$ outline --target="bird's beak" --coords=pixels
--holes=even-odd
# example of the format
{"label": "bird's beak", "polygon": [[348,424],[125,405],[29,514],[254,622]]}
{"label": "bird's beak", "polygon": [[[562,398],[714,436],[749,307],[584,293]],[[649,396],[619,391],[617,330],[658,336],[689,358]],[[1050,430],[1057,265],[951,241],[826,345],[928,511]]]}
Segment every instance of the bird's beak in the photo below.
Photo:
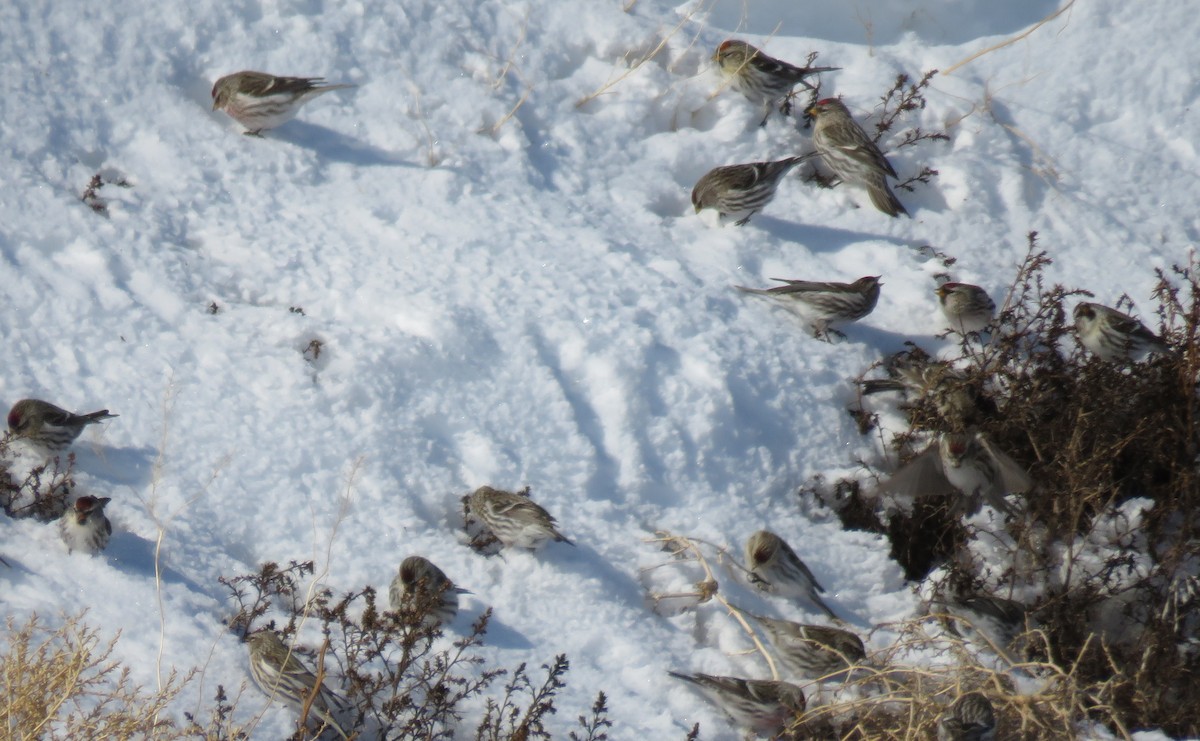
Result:
{"label": "bird's beak", "polygon": [[809,107],[811,108],[806,109],[805,113],[810,116],[814,117],[818,114],[815,106]]}
{"label": "bird's beak", "polygon": [[212,110],[215,111],[219,108],[219,103],[215,98],[212,106]]}

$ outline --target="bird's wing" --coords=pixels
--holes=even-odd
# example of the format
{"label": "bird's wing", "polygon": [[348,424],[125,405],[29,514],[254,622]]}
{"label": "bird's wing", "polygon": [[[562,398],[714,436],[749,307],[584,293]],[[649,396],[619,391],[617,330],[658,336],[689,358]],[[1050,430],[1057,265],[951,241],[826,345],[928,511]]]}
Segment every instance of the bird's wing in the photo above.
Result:
{"label": "bird's wing", "polygon": [[982,435],[978,435],[977,440],[996,465],[1006,492],[1013,493],[1022,493],[1027,492],[1033,488],[1034,484],[1033,480],[1027,472],[1018,462],[995,446],[992,442]]}
{"label": "bird's wing", "polygon": [[878,486],[874,494],[892,493],[911,498],[951,494],[957,491],[946,478],[943,472],[940,455],[937,445],[932,445]]}

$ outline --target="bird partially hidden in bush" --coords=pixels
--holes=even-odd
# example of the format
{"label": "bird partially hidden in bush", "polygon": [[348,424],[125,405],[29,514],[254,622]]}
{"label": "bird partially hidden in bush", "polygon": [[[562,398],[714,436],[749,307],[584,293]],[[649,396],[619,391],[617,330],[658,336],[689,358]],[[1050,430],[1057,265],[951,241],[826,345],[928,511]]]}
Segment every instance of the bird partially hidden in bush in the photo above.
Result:
{"label": "bird partially hidden in bush", "polygon": [[995,303],[982,287],[971,284],[955,282],[945,282],[934,291],[938,297],[942,312],[952,330],[964,335],[983,331],[992,321],[995,310]]}
{"label": "bird partially hidden in bush", "polygon": [[936,441],[876,488],[874,495],[893,494],[907,500],[928,496],[960,494],[951,510],[974,514],[984,501],[1006,515],[1015,516],[1018,511],[1004,499],[1005,493],[1025,493],[1033,488],[1034,482],[1022,466],[978,432],[942,432]]}
{"label": "bird partially hidden in bush", "polygon": [[832,679],[864,661],[866,654],[864,645],[860,637],[850,631],[835,627],[814,625],[756,615],[750,615],[762,625],[783,666],[797,676],[807,679]]}
{"label": "bird partially hidden in bush", "polygon": [[995,737],[995,715],[991,702],[980,692],[968,692],[958,697],[939,719],[937,731],[939,741],[987,741]]}
{"label": "bird partially hidden in bush", "polygon": [[701,673],[687,674],[669,671],[669,675],[687,682],[697,689],[711,702],[720,708],[740,727],[761,736],[774,738],[806,709],[806,700],[802,689],[794,684],[782,681],[746,679],[726,676],[718,676]]}
{"label": "bird partially hidden in bush", "polygon": [[1167,343],[1138,320],[1127,314],[1097,303],[1083,302],[1076,306],[1073,312],[1078,339],[1085,348],[1103,360],[1108,361],[1137,360],[1150,353],[1170,353],[1171,349]]}
{"label": "bird partially hidden in bush", "polygon": [[262,692],[272,699],[278,699],[297,709],[302,709],[307,705],[310,714],[321,721],[345,740],[349,737],[333,716],[344,708],[344,702],[322,683],[318,683],[317,678],[301,661],[294,651],[271,630],[265,630],[249,635],[246,640],[249,651],[251,677]]}
{"label": "bird partially hidden in bush", "polygon": [[389,602],[392,610],[398,611],[410,605],[421,617],[423,627],[431,627],[452,621],[457,614],[459,595],[470,593],[454,585],[441,569],[423,556],[413,555],[404,559],[389,587]]}

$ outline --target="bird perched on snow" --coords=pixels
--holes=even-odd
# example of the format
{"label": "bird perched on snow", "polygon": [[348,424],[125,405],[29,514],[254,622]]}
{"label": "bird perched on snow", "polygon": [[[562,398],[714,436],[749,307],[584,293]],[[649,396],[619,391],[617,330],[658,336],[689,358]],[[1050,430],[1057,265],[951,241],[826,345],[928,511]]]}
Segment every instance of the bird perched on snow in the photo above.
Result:
{"label": "bird perched on snow", "polygon": [[838,67],[798,67],[767,55],[757,48],[746,42],[730,39],[720,44],[712,56],[720,71],[733,87],[753,103],[762,108],[763,116],[760,126],[765,125],[774,104],[789,95],[798,83],[808,88],[813,88],[804,78],[817,73],[838,70]]}
{"label": "bird perched on snow", "polygon": [[505,546],[536,550],[549,541],[573,543],[556,530],[556,520],[543,508],[526,496],[483,486],[478,489],[465,500],[465,507],[467,515],[478,520]]}
{"label": "bird perched on snow", "polygon": [[96,497],[85,495],[76,499],[73,506],[67,509],[60,518],[60,534],[70,553],[77,550],[93,555],[97,554],[106,548],[112,532],[112,525],[104,513],[104,508],[112,500],[107,497]]}
{"label": "bird perched on snow", "polygon": [[81,415],[74,414],[48,402],[36,399],[22,399],[14,404],[8,414],[7,420],[10,431],[17,437],[28,440],[51,452],[58,452],[69,446],[82,432],[85,427],[119,415],[109,413],[107,409]]}
{"label": "bird perched on snow", "polygon": [[970,284],[954,282],[947,282],[935,289],[942,311],[952,330],[964,335],[973,332],[980,332],[989,325],[994,315],[995,303],[983,288]]}
{"label": "bird perched on snow", "polygon": [[897,178],[895,170],[876,144],[853,118],[847,108],[839,99],[827,98],[818,102],[806,111],[814,117],[813,144],[825,163],[841,181],[866,188],[874,207],[892,217],[908,213],[889,187],[887,177]]}
{"label": "bird perched on snow", "polygon": [[752,615],[765,629],[769,639],[784,667],[796,675],[809,679],[820,679],[842,672],[862,662],[866,657],[865,647],[860,637],[850,631],[833,627],[804,624],[791,621]]}
{"label": "bird perched on snow", "polygon": [[958,697],[941,717],[938,723],[938,741],[988,741],[995,737],[995,716],[991,702],[980,692],[969,692]]}
{"label": "bird perched on snow", "polygon": [[302,709],[307,705],[309,713],[319,719],[344,739],[349,737],[332,715],[344,707],[343,702],[322,683],[318,684],[317,678],[300,660],[293,650],[272,631],[264,630],[247,637],[252,678],[259,689],[271,698],[281,700],[295,708]]}
{"label": "bird perched on snow", "polygon": [[740,727],[749,730],[758,735],[774,738],[806,708],[806,700],[802,689],[788,682],[767,680],[756,680],[696,673],[691,675],[669,671],[670,676],[683,680],[694,686],[712,703],[719,707]]}
{"label": "bird perched on snow", "polygon": [[390,585],[389,598],[391,609],[397,611],[411,604],[422,617],[422,626],[429,627],[452,621],[458,612],[458,595],[470,592],[455,586],[442,570],[424,557],[415,555],[405,558]]}
{"label": "bird perched on snow", "polygon": [[694,187],[691,198],[696,213],[707,208],[715,209],[721,217],[737,217],[734,225],[743,226],[752,216],[760,211],[774,198],[781,180],[796,165],[808,158],[808,155],[775,161],[740,164],[716,167],[701,177]]}
{"label": "bird perched on snow", "polygon": [[943,432],[935,442],[879,486],[875,493],[894,493],[909,499],[920,497],[959,493],[962,498],[955,508],[973,512],[978,511],[981,499],[1005,514],[1016,515],[1016,510],[1004,500],[1005,493],[1023,493],[1033,489],[1033,480],[1020,465],[979,433]]}
{"label": "bird perched on snow", "polygon": [[1098,357],[1106,361],[1135,360],[1149,353],[1171,353],[1170,348],[1165,341],[1136,319],[1122,312],[1096,303],[1082,302],[1073,311],[1078,339],[1083,346]]}
{"label": "bird perched on snow", "polygon": [[316,96],[333,90],[356,87],[352,84],[324,84],[324,78],[283,77],[255,71],[242,71],[222,77],[216,81],[212,90],[213,110],[222,110],[248,129],[243,133],[259,137],[262,131],[274,128],[292,119],[303,105]]}
{"label": "bird perched on snow", "polygon": [[759,289],[736,286],[741,291],[785,300],[807,318],[814,336],[827,338],[832,325],[857,321],[874,311],[881,289],[880,276],[865,276],[852,283],[810,281],[772,278],[785,284],[765,289]]}
{"label": "bird perched on snow", "polygon": [[786,541],[770,531],[761,530],[751,535],[746,544],[746,558],[751,580],[760,590],[786,597],[798,597],[808,600],[831,618],[837,619],[836,615],[823,601],[818,594],[826,592],[808,568]]}

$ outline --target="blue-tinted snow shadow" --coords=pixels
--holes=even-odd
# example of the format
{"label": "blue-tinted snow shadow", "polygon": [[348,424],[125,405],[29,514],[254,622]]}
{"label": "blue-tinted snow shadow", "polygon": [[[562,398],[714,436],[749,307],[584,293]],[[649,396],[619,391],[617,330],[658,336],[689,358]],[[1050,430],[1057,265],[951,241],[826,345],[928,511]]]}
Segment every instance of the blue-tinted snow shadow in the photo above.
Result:
{"label": "blue-tinted snow shadow", "polygon": [[[117,569],[133,576],[155,578],[155,549],[153,543],[128,532],[114,531],[103,556]],[[167,566],[160,561],[158,573],[164,583],[184,585],[190,591],[203,594],[207,593],[201,586],[181,573]]]}
{"label": "blue-tinted snow shadow", "polygon": [[781,219],[757,213],[750,225],[766,232],[779,240],[793,242],[804,246],[813,252],[833,252],[853,244],[866,241],[888,241],[903,245],[904,241],[889,235],[841,229],[808,224]]}
{"label": "blue-tinted snow shadow", "polygon": [[428,169],[421,165],[410,161],[400,154],[382,149],[323,126],[297,121],[292,121],[279,128],[266,133],[266,138],[273,138],[312,150],[322,158],[358,166],[395,166]]}
{"label": "blue-tinted snow shadow", "polygon": [[120,448],[77,446],[75,452],[77,468],[101,479],[117,484],[140,488],[151,481],[154,461],[157,455],[157,450],[149,447],[135,448]]}

